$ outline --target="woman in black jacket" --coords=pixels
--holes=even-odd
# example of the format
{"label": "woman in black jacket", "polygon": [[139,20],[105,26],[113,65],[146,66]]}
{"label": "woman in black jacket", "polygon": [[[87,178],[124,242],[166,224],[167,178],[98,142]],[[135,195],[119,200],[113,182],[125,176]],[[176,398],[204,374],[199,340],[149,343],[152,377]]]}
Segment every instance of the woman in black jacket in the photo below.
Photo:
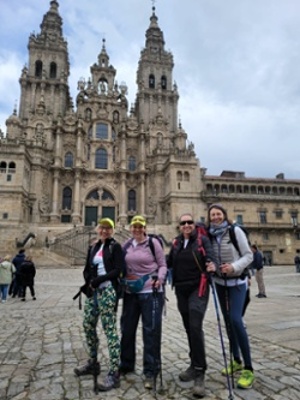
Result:
{"label": "woman in black jacket", "polygon": [[197,397],[203,397],[205,393],[204,379],[205,373],[207,367],[204,341],[203,322],[208,303],[209,295],[209,289],[206,272],[206,264],[207,260],[214,261],[213,251],[209,240],[207,236],[198,234],[195,228],[195,224],[191,214],[187,213],[181,216],[179,222],[180,235],[174,239],[173,244],[168,259],[168,267],[173,269],[173,285],[175,288],[178,309],[181,315],[184,327],[186,331],[189,346],[190,366],[184,371],[179,374],[179,379],[186,382],[194,380],[193,395]]}
{"label": "woman in black jacket", "polygon": [[34,278],[36,274],[36,269],[31,256],[27,256],[24,261],[21,265],[19,269],[19,275],[22,288],[22,296],[21,301],[25,301],[26,299],[26,290],[28,286],[33,300],[36,300],[35,294],[34,283]]}
{"label": "woman in black jacket", "polygon": [[87,289],[87,298],[85,303],[83,325],[90,358],[84,366],[75,368],[74,371],[77,376],[100,373],[100,366],[97,361],[97,356],[99,340],[97,334],[97,323],[100,316],[103,329],[107,339],[110,366],[109,367],[109,372],[104,381],[98,385],[98,390],[103,391],[107,391],[120,386],[119,373],[120,351],[120,345],[116,322],[117,298],[117,290],[118,282],[123,265],[123,252],[120,244],[114,240],[112,236],[114,227],[114,222],[109,218],[102,218],[99,222],[97,229],[99,238],[93,245],[89,247],[85,267],[83,273]]}

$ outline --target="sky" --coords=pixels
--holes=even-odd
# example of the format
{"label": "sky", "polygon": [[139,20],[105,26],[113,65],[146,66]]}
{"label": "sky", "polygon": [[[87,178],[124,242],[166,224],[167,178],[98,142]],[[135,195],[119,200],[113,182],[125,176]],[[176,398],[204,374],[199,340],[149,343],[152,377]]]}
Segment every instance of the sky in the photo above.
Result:
{"label": "sky", "polygon": [[[83,1],[59,0],[59,12],[63,20],[63,33],[68,42],[69,56],[71,65],[69,83],[74,103],[77,93],[77,83],[81,76],[87,79],[90,75],[90,66],[96,62],[102,46],[102,38],[106,39],[106,47],[111,63],[117,70],[117,81],[127,83],[129,103],[134,103],[137,88],[135,80],[141,50],[145,45],[145,32],[149,26],[154,2],[158,23],[164,34],[165,49],[171,51],[174,57],[173,79],[177,84],[180,97],[178,110],[181,122],[190,142],[194,143],[196,153],[202,167],[207,169],[207,175],[220,175],[223,170],[243,171],[247,177],[275,178],[278,173],[284,173],[286,179],[300,179],[300,0],[189,0],[185,2],[178,0],[87,0]],[[11,114],[20,97],[19,78],[23,67],[28,61],[27,43],[31,32],[39,33],[43,15],[50,9],[50,0],[0,0],[1,12],[0,37],[0,128],[6,132],[5,121]]]}

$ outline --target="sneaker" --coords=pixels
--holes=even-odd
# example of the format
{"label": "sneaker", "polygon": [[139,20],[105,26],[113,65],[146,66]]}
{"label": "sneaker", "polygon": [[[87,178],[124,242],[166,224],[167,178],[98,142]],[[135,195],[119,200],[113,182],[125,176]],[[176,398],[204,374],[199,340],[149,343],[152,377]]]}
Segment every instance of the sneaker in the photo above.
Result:
{"label": "sneaker", "polygon": [[99,375],[100,373],[100,366],[99,362],[96,362],[96,365],[93,359],[89,359],[87,363],[84,365],[80,367],[76,367],[74,370],[74,372],[76,376],[93,375],[96,368],[96,374]]}
{"label": "sneaker", "polygon": [[221,373],[223,376],[230,375],[233,373],[234,373],[243,369],[242,363],[238,363],[237,361],[233,360],[232,364],[228,366],[227,371],[224,367],[221,371]]}
{"label": "sneaker", "polygon": [[179,374],[179,379],[184,382],[189,382],[195,380],[197,376],[197,372],[194,367],[190,366],[187,369]]}
{"label": "sneaker", "polygon": [[2,303],[6,303],[6,300],[2,299],[1,301]]}
{"label": "sneaker", "polygon": [[21,298],[21,301],[26,301],[26,299],[25,298]]}
{"label": "sneaker", "polygon": [[255,379],[254,374],[251,370],[243,370],[237,382],[237,386],[240,388],[244,389],[248,389],[252,388],[252,386],[254,379]]}
{"label": "sneaker", "polygon": [[36,300],[36,297],[33,297],[32,300]]}
{"label": "sneaker", "polygon": [[204,377],[204,372],[202,371],[197,371],[197,376],[194,383],[193,392],[193,396],[199,398],[201,398],[205,396],[205,392]]}
{"label": "sneaker", "polygon": [[153,387],[153,377],[146,377],[144,383],[144,388],[147,389],[151,390]]}
{"label": "sneaker", "polygon": [[118,371],[114,371],[116,372],[109,372],[104,381],[97,386],[98,390],[101,391],[108,391],[114,388],[119,388],[120,386],[120,376]]}

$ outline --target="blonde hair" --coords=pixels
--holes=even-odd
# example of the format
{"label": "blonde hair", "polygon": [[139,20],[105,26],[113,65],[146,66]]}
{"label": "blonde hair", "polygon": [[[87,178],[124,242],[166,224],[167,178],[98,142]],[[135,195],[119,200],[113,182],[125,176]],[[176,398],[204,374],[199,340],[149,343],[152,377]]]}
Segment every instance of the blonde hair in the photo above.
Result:
{"label": "blonde hair", "polygon": [[11,256],[10,255],[6,255],[3,259],[3,261],[10,261],[11,260]]}

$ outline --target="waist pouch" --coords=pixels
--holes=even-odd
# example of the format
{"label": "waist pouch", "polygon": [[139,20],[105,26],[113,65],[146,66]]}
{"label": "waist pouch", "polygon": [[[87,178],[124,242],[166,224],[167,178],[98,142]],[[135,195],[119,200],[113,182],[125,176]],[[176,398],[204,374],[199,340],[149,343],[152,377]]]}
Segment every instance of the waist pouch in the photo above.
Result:
{"label": "waist pouch", "polygon": [[136,277],[136,275],[127,276],[121,280],[122,285],[124,285],[126,290],[130,293],[136,293],[140,292],[143,288],[146,281],[149,279],[150,275],[145,275],[137,279],[135,279]]}

